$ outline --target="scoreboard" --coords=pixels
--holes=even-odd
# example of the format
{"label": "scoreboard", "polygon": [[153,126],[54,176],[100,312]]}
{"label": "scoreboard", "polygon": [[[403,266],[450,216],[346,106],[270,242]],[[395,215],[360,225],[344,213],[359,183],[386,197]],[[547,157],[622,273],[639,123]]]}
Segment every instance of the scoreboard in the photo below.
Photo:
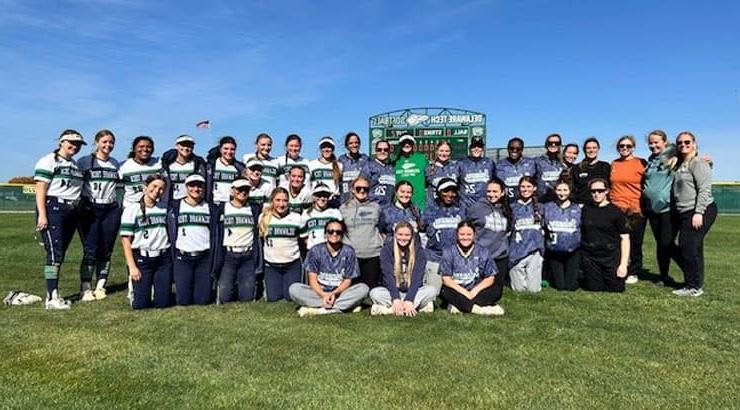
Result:
{"label": "scoreboard", "polygon": [[392,156],[397,152],[398,138],[405,133],[410,133],[416,140],[416,151],[421,152],[431,161],[435,158],[436,145],[441,141],[446,141],[450,143],[452,150],[452,159],[459,159],[467,156],[470,139],[475,136],[486,140],[486,115],[481,113],[467,110],[451,108],[415,108],[403,109],[375,115],[369,118],[369,134],[370,139],[369,150],[370,156],[374,154],[375,142],[384,139],[390,143]]}

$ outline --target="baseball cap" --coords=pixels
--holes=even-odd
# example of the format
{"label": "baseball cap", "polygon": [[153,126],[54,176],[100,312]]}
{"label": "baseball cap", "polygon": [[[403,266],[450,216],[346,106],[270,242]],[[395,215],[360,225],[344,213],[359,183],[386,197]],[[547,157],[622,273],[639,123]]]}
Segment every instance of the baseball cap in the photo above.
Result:
{"label": "baseball cap", "polygon": [[205,179],[199,174],[190,174],[185,180],[185,185],[188,185],[192,183],[196,183],[199,182],[205,184]]}
{"label": "baseball cap", "polygon": [[322,137],[319,142],[319,147],[321,147],[324,145],[328,144],[332,146],[332,147],[336,147],[336,145],[333,139],[329,136],[324,136],[326,137]]}
{"label": "baseball cap", "polygon": [[231,184],[231,188],[233,188],[237,189],[243,187],[249,186],[249,184],[248,180],[243,178],[238,178],[240,179],[235,179]]}
{"label": "baseball cap", "polygon": [[181,135],[176,139],[176,144],[184,143],[189,142],[193,144],[195,144],[194,138],[192,136],[185,134]]}
{"label": "baseball cap", "polygon": [[325,193],[331,195],[332,193],[331,189],[326,185],[320,183],[313,189],[312,194],[314,196],[321,193]]}
{"label": "baseball cap", "polygon": [[82,135],[75,133],[69,133],[71,134],[66,134],[61,136],[59,139],[60,142],[65,141],[71,142],[72,143],[76,143],[74,142],[80,143],[84,145],[86,145],[86,143],[83,138]]}
{"label": "baseball cap", "polygon": [[258,167],[260,168],[264,168],[264,167],[261,161],[255,157],[252,157],[247,160],[246,165],[247,168],[250,169]]}
{"label": "baseball cap", "polygon": [[472,138],[470,142],[470,148],[478,146],[479,147],[485,148],[485,143],[482,137],[476,136]]}
{"label": "baseball cap", "polygon": [[441,179],[437,186],[436,192],[439,193],[451,188],[457,189],[459,187],[458,186],[454,179],[450,178],[444,178],[442,179]]}

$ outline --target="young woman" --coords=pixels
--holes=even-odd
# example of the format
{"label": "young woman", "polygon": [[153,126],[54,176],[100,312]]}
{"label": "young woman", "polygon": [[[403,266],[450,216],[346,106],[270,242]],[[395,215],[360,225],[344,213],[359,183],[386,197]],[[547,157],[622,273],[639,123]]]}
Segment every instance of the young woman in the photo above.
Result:
{"label": "young woman", "polygon": [[595,178],[601,178],[608,181],[611,173],[611,167],[609,163],[603,161],[599,161],[598,156],[600,148],[600,142],[594,137],[590,137],[585,140],[583,144],[583,150],[585,154],[585,158],[577,165],[571,168],[570,172],[574,190],[572,200],[579,204],[586,204],[591,202],[591,196],[589,190],[590,181]]}
{"label": "young woman", "polygon": [[296,134],[291,134],[286,137],[285,144],[285,155],[277,158],[277,162],[279,178],[279,186],[287,187],[289,180],[289,174],[291,169],[296,166],[302,168],[304,171],[305,178],[304,183],[310,187],[309,168],[309,160],[301,156],[302,140],[300,136]]}
{"label": "young woman", "polygon": [[486,249],[490,257],[496,264],[498,278],[493,285],[500,288],[509,283],[508,270],[509,235],[513,227],[513,217],[506,193],[504,182],[495,176],[486,186],[486,198],[478,202],[465,210],[465,219],[470,220],[476,230],[476,241],[481,248]]}
{"label": "young woman", "polygon": [[263,170],[261,177],[264,181],[274,187],[277,186],[278,160],[270,155],[273,142],[271,136],[266,133],[259,133],[255,140],[255,151],[256,152],[245,154],[242,159],[245,165],[249,160],[254,158],[262,164]]}
{"label": "young woman", "polygon": [[224,136],[219,141],[218,146],[213,148],[209,151],[207,159],[208,165],[208,171],[206,181],[206,199],[217,204],[228,202],[230,199],[230,188],[231,184],[236,177],[245,175],[245,164],[235,160],[235,156],[237,145],[235,139],[230,136]]}
{"label": "young woman", "polygon": [[195,141],[191,135],[183,134],[176,139],[175,148],[169,150],[162,154],[161,158],[163,174],[169,181],[167,197],[169,202],[181,199],[185,197],[186,193],[184,181],[191,174],[196,173],[206,178],[207,174],[207,165],[205,159],[194,154]]}
{"label": "young woman", "polygon": [[375,146],[375,158],[367,162],[364,169],[361,174],[366,176],[370,182],[370,200],[376,202],[382,207],[392,205],[395,185],[395,173],[393,165],[390,162],[390,151],[391,147],[387,140],[379,140]]}
{"label": "young woman", "polygon": [[458,225],[456,246],[445,249],[440,267],[443,283],[440,295],[445,302],[449,304],[450,313],[457,313],[462,312],[483,315],[503,315],[504,311],[497,303],[502,296],[501,288],[494,286],[497,272],[494,261],[489,257],[488,250],[475,244],[475,231],[473,225],[468,221],[463,221]]}
{"label": "young woman", "polygon": [[335,220],[343,220],[340,210],[333,208],[328,208],[329,199],[332,193],[328,186],[319,183],[313,190],[313,204],[311,209],[307,210],[302,214],[301,223],[301,237],[305,242],[305,247],[308,251],[316,245],[323,243],[326,239],[324,235],[325,227],[328,222]]}
{"label": "young woman", "polygon": [[410,182],[405,180],[402,180],[396,183],[395,194],[395,201],[393,205],[383,208],[378,226],[380,232],[387,237],[392,236],[395,226],[399,221],[404,220],[410,223],[414,228],[416,238],[425,229],[419,208],[412,202],[414,188]]}
{"label": "young woman", "polygon": [[358,134],[354,132],[350,132],[345,135],[344,144],[347,152],[339,157],[339,161],[342,166],[342,183],[340,200],[342,204],[347,201],[351,196],[350,187],[351,182],[356,178],[360,176],[362,171],[370,161],[369,155],[360,152],[360,138]]}
{"label": "young woman", "polygon": [[265,206],[259,218],[259,233],[263,242],[264,278],[267,303],[282,300],[289,300],[289,286],[301,281],[301,266],[299,240],[301,224],[301,216],[291,212],[288,207],[288,191],[279,187],[272,192],[270,199],[270,206]]}
{"label": "young woman", "polygon": [[298,313],[301,318],[306,315],[340,313],[354,310],[368,294],[368,286],[363,283],[352,284],[353,279],[359,277],[359,268],[356,256],[353,248],[343,243],[342,238],[346,230],[343,221],[334,220],[327,223],[324,228],[327,241],[310,249],[306,257],[305,268],[308,278],[308,285],[296,282],[289,287],[290,297],[300,306]]}
{"label": "young woman", "polygon": [[674,208],[674,219],[677,223],[678,235],[678,246],[680,253],[681,267],[684,274],[684,287],[673,292],[675,295],[697,297],[703,294],[704,269],[703,246],[704,238],[708,233],[717,217],[717,207],[712,196],[711,185],[712,170],[708,162],[696,155],[698,151],[696,137],[691,132],[683,131],[678,134],[676,141],[678,155],[673,168],[674,178],[672,187]]}
{"label": "young woman", "polygon": [[67,250],[78,224],[78,209],[83,183],[83,175],[73,157],[85,143],[81,134],[75,130],[67,129],[60,134],[58,148],[40,159],[35,165],[34,178],[36,185],[36,202],[37,222],[36,229],[42,236],[46,253],[46,263],[44,269],[47,291],[45,304],[46,310],[64,310],[70,308],[69,302],[63,299],[58,292],[58,282],[59,272]]}
{"label": "young woman", "polygon": [[220,268],[216,299],[219,304],[230,302],[234,300],[234,290],[236,287],[236,296],[240,302],[248,302],[254,300],[255,296],[256,271],[261,257],[261,251],[255,221],[256,209],[248,204],[250,185],[246,179],[241,177],[234,180],[231,185],[231,201],[222,205],[219,210],[219,231],[224,239],[221,241],[223,258]]}
{"label": "young woman", "polygon": [[212,286],[211,280],[214,255],[214,250],[221,245],[220,237],[216,227],[218,219],[218,206],[208,203],[205,199],[206,180],[199,174],[192,174],[185,179],[186,197],[173,203],[169,210],[167,219],[170,240],[174,243],[174,276],[176,288],[176,301],[178,305],[204,305],[209,302]]}
{"label": "young woman", "polygon": [[306,174],[306,170],[302,167],[298,165],[293,165],[287,172],[287,180],[281,186],[287,190],[289,195],[289,207],[292,212],[302,215],[304,211],[312,207],[312,190],[310,186],[305,183]]}
{"label": "young woman", "polygon": [[643,261],[642,246],[646,223],[641,207],[642,201],[643,180],[647,163],[644,159],[639,158],[634,155],[636,144],[635,138],[629,134],[619,139],[616,147],[620,157],[611,163],[610,186],[609,200],[625,214],[630,231],[630,254],[626,284],[633,284],[638,282],[638,275],[642,270]]}
{"label": "young woman", "polygon": [[545,230],[545,263],[550,269],[552,285],[555,289],[573,291],[578,290],[578,280],[580,261],[579,250],[581,239],[580,227],[581,223],[581,209],[579,205],[570,201],[571,188],[569,182],[561,180],[555,184],[555,201],[544,204],[542,215],[542,224]]}
{"label": "young woman", "polygon": [[466,158],[458,162],[458,174],[462,189],[461,194],[461,203],[464,207],[471,206],[485,196],[485,189],[487,182],[496,175],[497,169],[493,161],[485,156],[485,144],[482,138],[478,137],[472,137],[470,145],[470,155]]}
{"label": "young woman", "polygon": [[399,137],[398,143],[400,150],[394,164],[396,182],[405,181],[409,182],[413,188],[414,193],[412,200],[418,209],[422,210],[426,207],[425,196],[425,171],[429,163],[423,153],[415,152],[415,140],[410,133],[405,133]]}
{"label": "young woman", "polygon": [[124,185],[123,208],[133,205],[138,206],[143,195],[144,183],[149,175],[162,175],[162,169],[161,163],[157,158],[152,156],[154,149],[154,143],[151,137],[142,135],[137,137],[133,140],[132,147],[127,159],[120,167],[118,171],[120,179]]}
{"label": "young woman", "polygon": [[511,204],[514,226],[510,237],[509,252],[509,272],[512,290],[519,292],[539,292],[541,289],[543,256],[544,252],[544,237],[541,224],[542,220],[540,208],[536,196],[537,187],[535,178],[531,176],[525,176],[520,179],[518,200]]}
{"label": "young woman", "polygon": [[458,202],[457,187],[456,181],[450,178],[443,178],[437,185],[437,198],[431,206],[427,207],[423,214],[422,220],[426,230],[426,247],[428,258],[427,271],[424,283],[439,289],[442,284],[438,271],[441,258],[444,249],[455,245],[457,226],[462,219],[463,211]]}
{"label": "young woman", "polygon": [[583,288],[592,291],[623,292],[625,288],[625,279],[627,275],[630,242],[629,237],[629,231],[624,214],[616,207],[608,201],[609,184],[605,178],[594,178],[588,186],[593,200],[582,209],[581,232],[581,268],[583,276]]}
{"label": "young woman", "polygon": [[447,141],[440,141],[436,146],[436,158],[434,162],[427,167],[425,172],[426,186],[426,202],[431,205],[437,197],[437,187],[443,178],[450,178],[457,182],[459,169],[456,161],[451,160],[451,144]]}
{"label": "young woman", "polygon": [[379,257],[383,242],[378,226],[381,215],[381,209],[379,204],[369,200],[369,181],[364,177],[359,177],[352,182],[351,186],[353,197],[339,208],[347,227],[345,242],[354,248],[357,256],[360,270],[360,280],[371,288],[378,286],[380,275],[380,264]]}
{"label": "young woman", "polygon": [[[101,130],[96,133],[95,137],[96,149],[91,155],[81,158],[78,164],[83,176],[82,201],[80,209],[79,230],[83,243],[83,256],[80,268],[81,284],[81,301],[101,300],[106,298],[106,290],[105,285],[109,274],[111,257],[120,226],[121,216],[121,211],[116,194],[116,184],[118,180],[119,162],[110,156],[115,144],[115,135],[109,130]],[[94,274],[97,280],[94,290],[91,284]]]}
{"label": "young woman", "polygon": [[571,170],[576,164],[579,153],[579,149],[578,144],[570,143],[565,145],[562,158],[563,162],[563,170],[559,178],[562,180],[569,181],[572,185],[572,177]]}
{"label": "young woman", "polygon": [[371,315],[390,315],[414,317],[419,312],[429,313],[433,312],[433,302],[439,292],[439,287],[423,285],[426,261],[425,252],[421,249],[417,249],[417,245],[413,239],[413,228],[407,221],[401,221],[396,226],[393,237],[386,241],[381,251],[381,261],[382,279],[381,286],[373,288],[370,292],[370,297],[373,302],[371,309]]}
{"label": "young woman", "polygon": [[131,300],[132,309],[142,309],[152,307],[163,308],[169,306],[171,302],[172,272],[172,255],[170,251],[170,242],[166,226],[167,210],[160,202],[166,188],[166,179],[160,175],[149,175],[145,181],[143,195],[138,206],[131,206],[123,209],[120,233],[123,252],[133,286],[133,296]]}
{"label": "young woman", "polygon": [[262,177],[264,173],[265,168],[262,161],[260,161],[255,158],[250,158],[246,164],[246,174],[247,180],[250,186],[248,201],[250,205],[257,209],[258,214],[261,213],[262,208],[267,201],[268,201],[274,187]]}
{"label": "young woman", "polygon": [[332,192],[332,196],[330,199],[330,207],[338,207],[342,176],[343,169],[341,164],[336,158],[334,153],[335,149],[335,143],[331,137],[325,136],[319,142],[319,146],[320,154],[318,159],[309,162],[310,178],[313,189],[320,183],[322,183],[329,187]]}
{"label": "young woman", "polygon": [[661,285],[671,285],[675,282],[669,275],[669,271],[672,249],[674,245],[677,231],[671,220],[671,194],[674,177],[669,162],[671,156],[675,154],[675,146],[669,146],[666,133],[661,130],[654,130],[648,134],[648,144],[651,154],[648,159],[644,177],[642,198],[644,211],[650,225],[656,244],[656,253],[659,271],[659,280]]}
{"label": "young woman", "polygon": [[507,146],[507,150],[508,156],[498,162],[497,175],[506,185],[506,191],[509,201],[513,204],[518,197],[519,189],[519,183],[522,177],[527,176],[535,176],[537,171],[535,162],[531,158],[523,157],[524,141],[520,138],[516,137],[509,140]]}
{"label": "young woman", "polygon": [[562,144],[562,140],[559,134],[551,134],[546,137],[545,144],[546,153],[539,157],[535,158],[536,172],[538,187],[539,201],[543,203],[555,200],[555,184],[566,167],[563,162],[560,156],[560,148]]}

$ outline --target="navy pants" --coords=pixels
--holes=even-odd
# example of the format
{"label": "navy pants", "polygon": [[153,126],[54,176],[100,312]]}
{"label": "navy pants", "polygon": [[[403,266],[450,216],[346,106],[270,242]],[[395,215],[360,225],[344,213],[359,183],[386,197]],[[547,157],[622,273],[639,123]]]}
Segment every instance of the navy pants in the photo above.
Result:
{"label": "navy pants", "polygon": [[211,255],[210,251],[206,251],[196,256],[189,256],[183,254],[177,249],[174,264],[174,276],[176,292],[176,301],[177,305],[204,305],[208,303],[211,295]]}
{"label": "navy pants", "polygon": [[266,302],[272,302],[282,300],[291,300],[289,294],[289,287],[294,283],[300,283],[302,274],[301,260],[297,259],[295,261],[283,264],[276,264],[265,262],[265,269],[264,278],[266,294]]}
{"label": "navy pants", "polygon": [[[87,202],[81,207],[80,214],[79,232],[83,243],[83,258],[81,263],[83,267],[81,271],[85,272],[85,266],[102,265],[110,261],[120,225],[121,217],[121,211],[120,206],[116,203],[106,205],[94,204]],[[92,278],[82,278],[89,280]],[[98,274],[102,273],[99,269]],[[107,276],[107,270],[104,274]]]}
{"label": "navy pants", "polygon": [[[136,265],[140,272],[141,276],[140,280],[132,282],[133,286],[133,292],[132,309],[142,309],[151,307],[164,308],[170,305],[171,301],[172,271],[172,260],[170,252],[166,250],[156,257],[147,257],[142,255],[138,250],[134,250],[134,254]],[[154,291],[152,300],[152,287]]]}
{"label": "navy pants", "polygon": [[46,201],[46,209],[48,225],[47,228],[40,232],[46,252],[46,265],[61,265],[64,260],[66,252],[77,229],[78,219],[78,213],[77,209],[74,205],[61,202],[54,197],[48,197]]}
{"label": "navy pants", "polygon": [[571,252],[563,252],[546,250],[545,257],[546,262],[550,269],[552,288],[559,290],[574,291],[578,289],[579,285],[580,254],[578,250]]}
{"label": "navy pants", "polygon": [[678,257],[681,262],[681,269],[683,270],[685,286],[695,289],[699,289],[703,287],[704,277],[704,265],[703,246],[704,238],[708,233],[716,219],[718,211],[715,203],[711,203],[707,208],[703,217],[703,224],[702,228],[698,230],[694,229],[692,225],[693,211],[685,212],[674,216],[678,221]]}
{"label": "navy pants", "polygon": [[247,252],[240,253],[226,252],[223,265],[218,280],[218,288],[217,299],[218,303],[226,303],[234,300],[234,288],[236,287],[238,300],[243,302],[255,300],[255,291],[256,271],[257,263],[254,250],[252,249]]}
{"label": "navy pants", "polygon": [[620,260],[620,254],[619,250],[601,253],[582,250],[581,255],[581,268],[583,275],[583,289],[591,291],[602,292],[624,292],[625,288],[625,278],[619,278],[616,273]]}

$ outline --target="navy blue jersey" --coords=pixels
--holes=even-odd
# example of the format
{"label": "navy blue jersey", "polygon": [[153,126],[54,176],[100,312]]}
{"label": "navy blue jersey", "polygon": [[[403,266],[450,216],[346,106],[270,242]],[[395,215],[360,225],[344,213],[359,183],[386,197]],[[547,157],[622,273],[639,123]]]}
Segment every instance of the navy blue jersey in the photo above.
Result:
{"label": "navy blue jersey", "polygon": [[499,161],[497,169],[497,176],[503,181],[506,186],[505,190],[510,203],[514,203],[515,200],[518,199],[519,191],[518,187],[520,180],[523,176],[536,176],[536,164],[531,158],[523,157],[515,164],[511,163],[509,159],[505,158]]}
{"label": "navy blue jersey", "polygon": [[514,221],[514,226],[510,237],[509,254],[509,265],[513,266],[526,257],[535,252],[544,253],[544,237],[541,224],[535,220],[535,212],[538,212],[533,201],[526,203],[517,200],[511,205]]}
{"label": "navy blue jersey", "polygon": [[494,260],[489,257],[487,250],[479,246],[475,245],[467,257],[462,255],[457,245],[443,249],[443,257],[440,263],[439,272],[441,276],[451,276],[459,285],[468,290],[473,289],[479,282],[488,277],[496,275],[496,266]]}
{"label": "navy blue jersey", "polygon": [[554,191],[555,184],[566,167],[558,158],[552,159],[546,155],[543,155],[535,159],[538,194],[539,198],[551,198],[553,197],[551,192]]}
{"label": "navy blue jersey", "polygon": [[509,242],[508,238],[510,229],[508,220],[504,214],[501,205],[497,205],[491,204],[487,199],[482,199],[472,206],[465,209],[465,219],[471,220],[475,228],[476,234],[475,238],[476,242],[480,247],[488,250],[490,256],[494,259],[500,259],[508,256]]}
{"label": "navy blue jersey", "polygon": [[375,160],[370,160],[365,164],[364,168],[360,173],[369,179],[370,185],[369,199],[384,207],[392,204],[395,187],[395,173],[394,166],[390,164],[385,164]]}
{"label": "navy blue jersey", "polygon": [[572,202],[567,208],[563,208],[554,202],[550,202],[542,206],[542,213],[543,223],[546,233],[546,249],[558,252],[572,252],[580,247],[581,237],[580,224],[581,226],[581,207]]}
{"label": "navy blue jersey", "polygon": [[323,244],[313,247],[308,251],[304,265],[306,272],[317,274],[317,279],[319,284],[323,291],[330,292],[337,288],[344,279],[353,279],[359,277],[359,268],[357,259],[353,248],[346,244],[342,246],[336,256],[332,256],[327,245]]}
{"label": "navy blue jersey", "polygon": [[351,195],[350,188],[351,182],[360,175],[365,165],[371,160],[367,154],[360,153],[357,159],[351,157],[347,154],[342,155],[337,159],[342,165],[342,172],[340,193],[340,200],[342,204],[347,201]]}
{"label": "navy blue jersey", "polygon": [[418,221],[421,216],[418,209],[412,204],[405,208],[401,207],[396,204],[385,207],[381,209],[381,216],[378,224],[378,228],[381,234],[387,235],[388,237],[393,236],[394,229],[397,223],[404,220],[410,223],[414,228],[415,233],[418,235],[420,229]]}
{"label": "navy blue jersey", "polygon": [[471,205],[485,197],[487,183],[497,174],[497,167],[491,159],[485,158],[474,159],[469,157],[457,162],[458,166],[459,184],[459,192],[461,203],[466,207]]}
{"label": "navy blue jersey", "polygon": [[441,258],[444,249],[448,247],[455,246],[457,225],[462,219],[463,210],[456,204],[448,207],[443,205],[440,201],[435,201],[432,205],[426,208],[423,214],[422,220],[426,228],[426,234],[428,239],[426,246],[428,253],[429,259],[436,262]]}
{"label": "navy blue jersey", "polygon": [[459,179],[459,175],[458,162],[450,160],[445,163],[435,162],[431,164],[426,168],[425,173],[426,185],[427,187],[426,200],[428,204],[432,204],[436,198],[436,189],[440,181],[444,178],[450,178],[456,181]]}

